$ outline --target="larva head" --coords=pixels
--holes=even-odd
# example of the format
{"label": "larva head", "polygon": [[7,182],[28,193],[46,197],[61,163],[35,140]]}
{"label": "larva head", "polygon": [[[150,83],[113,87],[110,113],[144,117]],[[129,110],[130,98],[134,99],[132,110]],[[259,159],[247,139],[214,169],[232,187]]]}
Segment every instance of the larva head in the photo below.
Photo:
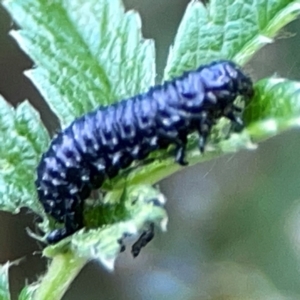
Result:
{"label": "larva head", "polygon": [[224,61],[224,68],[225,68],[228,75],[231,79],[232,83],[232,88],[235,89],[238,94],[245,97],[245,98],[249,98],[253,97],[254,93],[253,87],[253,83],[250,77],[245,74],[238,65],[230,61],[226,61],[225,63]]}
{"label": "larva head", "polygon": [[254,92],[253,89],[253,84],[251,78],[244,74],[240,67],[234,63],[230,61],[219,61],[213,63],[207,67],[200,70],[201,78],[207,92],[208,98],[207,100],[213,102],[218,102],[221,106],[230,103],[234,101],[236,97],[240,95],[248,99],[252,97]]}
{"label": "larva head", "polygon": [[222,110],[229,105],[233,103],[238,96],[243,96],[246,101],[253,96],[253,87],[252,80],[242,72],[241,68],[234,63],[230,61],[223,60],[214,62],[208,65],[202,66],[197,70],[195,71],[185,73],[182,77],[175,81],[176,88],[182,97],[180,104],[181,107],[186,110],[193,113],[198,113],[205,108],[210,109]]}

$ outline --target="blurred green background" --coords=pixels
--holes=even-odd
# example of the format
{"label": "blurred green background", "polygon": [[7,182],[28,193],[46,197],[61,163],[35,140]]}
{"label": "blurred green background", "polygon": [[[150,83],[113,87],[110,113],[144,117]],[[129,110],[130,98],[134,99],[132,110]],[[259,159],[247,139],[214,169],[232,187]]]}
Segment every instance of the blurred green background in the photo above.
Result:
{"label": "blurred green background", "polygon": [[[167,234],[158,233],[154,240],[135,261],[128,253],[122,254],[117,261],[115,273],[109,273],[96,263],[90,263],[72,284],[64,299],[68,300],[87,299],[145,300],[220,299],[300,299],[300,158],[300,131],[294,130],[260,144],[256,151],[245,151],[190,168],[162,182],[160,186],[168,199],[167,207],[170,219]],[[11,269],[11,286],[14,298],[26,281],[33,282],[45,270],[47,262],[40,257],[42,247],[26,235],[25,227],[34,227],[34,215],[24,210],[20,215],[14,216],[7,213],[0,213],[0,263],[25,258]],[[15,42],[7,34],[13,24],[6,12],[0,7],[0,93],[14,105],[26,98],[39,110],[45,123],[51,132],[58,128],[58,122],[32,84],[21,72],[33,66],[32,62],[21,52]],[[169,46],[172,42],[188,0],[126,0],[126,7],[141,12],[144,37],[155,39],[157,51],[157,80],[161,80]],[[259,52],[245,69],[255,80],[276,74],[300,81],[300,19],[285,28],[276,41]]]}

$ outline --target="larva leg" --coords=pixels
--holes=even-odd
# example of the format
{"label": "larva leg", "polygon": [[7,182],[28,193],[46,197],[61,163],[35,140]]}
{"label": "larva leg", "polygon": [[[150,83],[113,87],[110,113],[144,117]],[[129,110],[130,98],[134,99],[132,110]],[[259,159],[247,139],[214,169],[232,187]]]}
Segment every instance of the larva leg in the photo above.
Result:
{"label": "larva leg", "polygon": [[66,229],[67,228],[61,228],[53,231],[49,234],[48,235],[46,239],[48,244],[54,244],[60,241],[69,235]]}
{"label": "larva leg", "polygon": [[175,157],[175,161],[179,164],[183,166],[189,165],[187,164],[189,163],[185,160],[185,156],[186,148],[187,139],[186,136],[184,140],[180,140],[180,143],[176,144],[176,150],[175,148],[176,153]]}
{"label": "larva leg", "polygon": [[82,228],[83,226],[83,201],[78,197],[75,202],[72,198],[73,202],[66,201],[66,211],[64,221],[66,229],[69,234],[69,235]]}
{"label": "larva leg", "polygon": [[233,124],[233,128],[235,132],[239,132],[243,130],[244,126],[243,120],[237,115],[235,114],[241,111],[240,108],[233,105],[228,107],[223,111],[223,116],[230,120]]}
{"label": "larva leg", "polygon": [[175,149],[175,161],[179,164],[183,166],[189,165],[188,164],[188,163],[185,159],[186,146],[187,142],[187,136],[183,134],[179,135],[178,133],[174,131],[175,132],[170,131],[168,132],[161,130],[159,130],[158,134],[161,139],[171,144],[175,144],[176,148]]}
{"label": "larva leg", "polygon": [[47,237],[47,241],[49,244],[53,244],[58,242],[66,237],[71,235],[78,230],[83,227],[83,201],[79,199],[73,200],[75,199],[68,199],[70,200],[65,200],[66,208],[65,206],[64,223],[65,227],[63,228],[57,229],[51,232]]}
{"label": "larva leg", "polygon": [[210,117],[208,113],[207,112],[203,112],[201,115],[201,116],[198,121],[198,129],[199,139],[198,143],[199,149],[201,153],[204,153],[206,144],[207,143],[207,139],[210,133],[213,123],[210,119]]}

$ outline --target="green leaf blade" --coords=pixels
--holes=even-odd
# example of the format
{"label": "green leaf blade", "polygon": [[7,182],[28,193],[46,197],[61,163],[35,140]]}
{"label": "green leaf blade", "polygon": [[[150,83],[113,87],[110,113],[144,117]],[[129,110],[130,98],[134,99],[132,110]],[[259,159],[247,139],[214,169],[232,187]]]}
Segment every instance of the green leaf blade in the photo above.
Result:
{"label": "green leaf blade", "polygon": [[[146,90],[154,81],[154,72],[148,72],[153,67],[147,62],[148,58],[153,65],[154,49],[151,40],[144,41],[141,34],[141,21],[139,16],[136,12],[130,11],[125,14],[124,6],[120,0],[104,1],[86,1],[82,0],[76,1],[69,0],[64,2],[64,6],[72,22],[77,29],[85,44],[88,45],[92,56],[96,58],[99,64],[110,74],[109,78],[116,76],[121,76],[122,80],[117,84],[109,86],[114,94],[123,97],[136,94],[142,90]],[[129,78],[125,77],[131,74]],[[102,18],[96,17],[101,15]],[[144,63],[147,67],[145,69]],[[140,86],[140,79],[142,81]]]}
{"label": "green leaf blade", "polygon": [[34,299],[34,294],[38,287],[38,284],[35,283],[31,285],[26,285],[21,291],[18,297],[18,300],[30,300]]}
{"label": "green leaf blade", "polygon": [[[225,59],[229,59],[234,61],[241,65],[245,64],[258,50],[266,44],[272,42],[272,39],[283,26],[295,19],[300,12],[300,4],[299,0],[279,0],[233,1],[213,0],[205,7],[200,1],[192,1],[188,6],[176,36],[174,44],[170,51],[167,64],[165,71],[165,79],[169,79],[179,75],[188,70],[194,69],[201,65],[214,60]],[[227,9],[220,9],[225,6]]]}
{"label": "green leaf blade", "polygon": [[36,199],[36,192],[34,182],[36,174],[36,167],[42,154],[45,150],[49,143],[50,139],[48,134],[40,119],[38,114],[30,104],[26,101],[22,103],[15,109],[1,97],[0,98],[0,192],[0,209],[12,212],[17,213],[21,207],[29,207],[36,212],[41,213],[41,208]]}
{"label": "green leaf blade", "polygon": [[0,299],[3,300],[9,300],[11,299],[9,287],[9,269],[12,263],[8,262],[3,265],[0,266]]}
{"label": "green leaf blade", "polygon": [[245,120],[247,124],[247,130],[254,140],[263,140],[288,129],[300,126],[300,82],[293,81],[281,78],[270,78],[268,79],[264,79],[258,82],[255,86],[255,95],[251,102],[245,110]]}
{"label": "green leaf blade", "polygon": [[154,45],[152,41],[143,39],[141,33],[141,22],[136,12],[125,12],[120,0],[99,0],[82,1],[58,0],[49,2],[44,0],[5,0],[3,4],[19,24],[22,29],[10,32],[20,46],[35,62],[38,67],[25,73],[34,82],[52,109],[56,113],[63,125],[67,125],[77,117],[101,105],[107,105],[145,90],[154,83]]}
{"label": "green leaf blade", "polygon": [[48,133],[45,127],[41,126],[41,122],[40,117],[36,110],[30,105],[28,101],[23,101],[25,102],[20,103],[15,112],[15,126],[17,130],[20,135],[25,136],[30,143],[38,156],[45,151],[48,146],[50,141]]}

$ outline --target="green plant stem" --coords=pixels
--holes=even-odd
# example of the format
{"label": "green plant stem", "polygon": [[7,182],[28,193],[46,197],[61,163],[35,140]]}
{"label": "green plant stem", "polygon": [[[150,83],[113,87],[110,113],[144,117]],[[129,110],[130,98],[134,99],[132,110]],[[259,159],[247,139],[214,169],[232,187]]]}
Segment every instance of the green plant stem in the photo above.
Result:
{"label": "green plant stem", "polygon": [[71,252],[65,252],[67,253],[57,255],[53,258],[46,274],[41,278],[40,285],[35,293],[34,300],[57,300],[61,299],[69,287],[71,283],[86,263],[87,259],[78,257]]}

